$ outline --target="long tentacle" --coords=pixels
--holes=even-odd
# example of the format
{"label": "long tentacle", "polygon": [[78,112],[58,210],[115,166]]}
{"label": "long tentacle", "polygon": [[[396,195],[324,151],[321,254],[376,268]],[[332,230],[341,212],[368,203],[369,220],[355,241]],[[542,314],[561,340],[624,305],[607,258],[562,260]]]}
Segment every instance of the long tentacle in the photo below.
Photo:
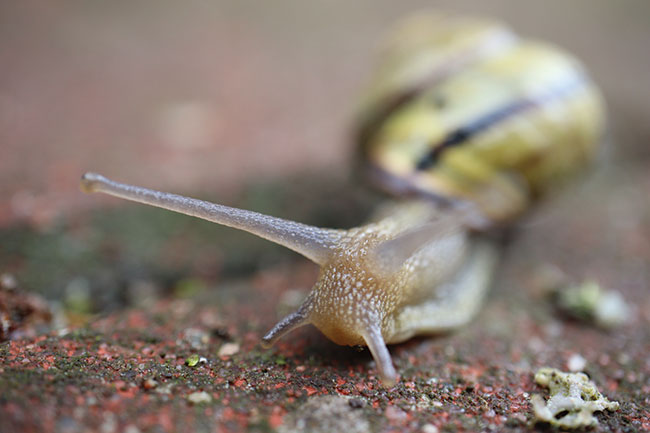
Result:
{"label": "long tentacle", "polygon": [[87,173],[82,177],[81,186],[84,192],[100,192],[125,199],[167,209],[246,231],[291,249],[303,255],[318,264],[322,265],[329,259],[335,241],[341,235],[338,230],[324,229],[250,211],[229,207],[200,200],[116,182],[98,174],[92,173]]}

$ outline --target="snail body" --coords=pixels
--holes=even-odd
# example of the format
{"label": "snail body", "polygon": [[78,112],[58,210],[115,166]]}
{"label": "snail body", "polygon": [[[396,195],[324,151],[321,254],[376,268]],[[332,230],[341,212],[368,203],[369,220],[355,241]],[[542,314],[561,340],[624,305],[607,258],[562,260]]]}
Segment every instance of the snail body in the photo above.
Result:
{"label": "snail body", "polygon": [[376,361],[378,373],[385,385],[391,386],[398,380],[386,344],[400,342],[414,335],[450,330],[469,322],[481,305],[498,256],[495,246],[474,233],[515,220],[535,198],[591,159],[602,127],[603,110],[600,96],[575,59],[554,48],[520,39],[506,28],[490,21],[425,15],[409,20],[399,29],[384,55],[385,60],[362,108],[359,132],[360,147],[368,172],[388,190],[411,198],[395,205],[374,222],[347,230],[320,228],[244,210],[116,182],[89,172],[82,177],[82,189],[87,192],[100,192],[202,218],[253,233],[298,252],[322,267],[316,283],[298,310],[283,319],[263,337],[263,344],[269,345],[296,327],[312,323],[334,342],[345,345],[367,345]]}

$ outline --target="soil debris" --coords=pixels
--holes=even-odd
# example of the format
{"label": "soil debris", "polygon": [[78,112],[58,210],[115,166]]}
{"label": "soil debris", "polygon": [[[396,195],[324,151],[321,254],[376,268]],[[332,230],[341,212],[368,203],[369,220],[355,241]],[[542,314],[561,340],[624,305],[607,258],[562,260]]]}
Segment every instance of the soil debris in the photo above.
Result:
{"label": "soil debris", "polygon": [[349,399],[342,397],[331,395],[325,395],[311,398],[294,412],[286,417],[283,424],[278,429],[278,433],[301,432],[324,433],[335,432],[358,433],[364,433],[370,431],[370,424],[364,415],[362,411],[353,409],[349,403]]}
{"label": "soil debris", "polygon": [[16,279],[12,274],[2,274],[0,277],[0,342],[8,340],[36,335],[44,330],[52,321],[53,315],[49,306],[45,300],[39,296],[24,291],[20,288]]}

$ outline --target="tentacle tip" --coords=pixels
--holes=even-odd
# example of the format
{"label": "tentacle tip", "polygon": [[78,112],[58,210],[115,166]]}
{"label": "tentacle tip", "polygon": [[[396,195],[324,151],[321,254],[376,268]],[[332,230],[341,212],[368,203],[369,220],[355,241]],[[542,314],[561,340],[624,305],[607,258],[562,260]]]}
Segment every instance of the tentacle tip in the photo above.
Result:
{"label": "tentacle tip", "polygon": [[380,375],[381,385],[386,388],[389,389],[395,387],[399,380],[398,381],[398,376],[397,376],[394,371],[392,375],[386,375],[382,374]]}
{"label": "tentacle tip", "polygon": [[372,325],[363,335],[363,337],[368,345],[368,346],[375,361],[377,372],[383,386],[387,388],[391,388],[397,384],[397,373],[394,366],[389,352],[384,339],[379,328]]}
{"label": "tentacle tip", "polygon": [[280,338],[292,330],[307,324],[309,319],[306,310],[305,304],[302,305],[298,311],[290,314],[284,318],[262,337],[261,345],[265,348],[269,348]]}
{"label": "tentacle tip", "polygon": [[398,375],[390,359],[388,363],[377,362],[377,368],[380,381],[382,386],[388,389],[392,388],[397,384],[399,380]]}
{"label": "tentacle tip", "polygon": [[261,340],[260,344],[262,348],[267,349],[271,348],[273,345],[275,340],[267,335],[261,339]]}
{"label": "tentacle tip", "polygon": [[103,176],[96,173],[89,172],[82,175],[80,183],[80,189],[85,193],[92,193],[97,191],[100,184],[104,183],[107,179]]}
{"label": "tentacle tip", "polygon": [[261,339],[260,344],[262,348],[267,349],[271,348],[286,332],[277,332],[278,325],[267,332]]}

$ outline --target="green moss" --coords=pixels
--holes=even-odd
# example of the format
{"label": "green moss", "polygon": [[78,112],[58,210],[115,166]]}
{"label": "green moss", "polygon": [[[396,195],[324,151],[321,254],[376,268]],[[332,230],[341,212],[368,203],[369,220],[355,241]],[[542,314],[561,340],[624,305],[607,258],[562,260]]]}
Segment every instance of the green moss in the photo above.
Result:
{"label": "green moss", "polygon": [[185,365],[190,367],[194,367],[199,363],[200,359],[199,355],[197,354],[191,354],[185,361]]}
{"label": "green moss", "polygon": [[604,290],[597,282],[587,281],[580,285],[562,288],[556,293],[557,304],[560,309],[567,314],[578,319],[594,323],[599,326],[605,328],[611,328],[622,325],[628,321],[630,317],[630,309],[622,297],[619,292]]}
{"label": "green moss", "polygon": [[205,290],[206,286],[204,282],[199,279],[193,278],[184,278],[177,282],[174,287],[173,290],[175,297],[180,298],[192,298]]}

